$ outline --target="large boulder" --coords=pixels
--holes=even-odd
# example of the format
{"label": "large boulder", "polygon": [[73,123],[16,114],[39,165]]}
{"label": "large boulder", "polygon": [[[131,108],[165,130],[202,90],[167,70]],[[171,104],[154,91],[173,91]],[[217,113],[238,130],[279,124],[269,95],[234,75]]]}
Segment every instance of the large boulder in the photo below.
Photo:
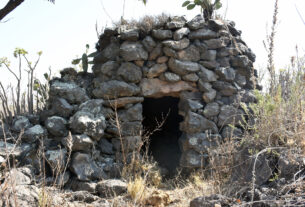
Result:
{"label": "large boulder", "polygon": [[83,181],[106,179],[107,177],[102,168],[99,167],[92,158],[89,154],[88,154],[78,152],[74,154],[73,154],[71,162],[70,169],[76,176],[78,180]]}

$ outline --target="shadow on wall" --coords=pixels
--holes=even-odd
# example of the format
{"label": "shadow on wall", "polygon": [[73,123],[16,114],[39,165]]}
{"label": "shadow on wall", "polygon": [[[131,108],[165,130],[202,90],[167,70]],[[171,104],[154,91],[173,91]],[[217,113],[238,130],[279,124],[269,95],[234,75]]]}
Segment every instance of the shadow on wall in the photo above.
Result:
{"label": "shadow on wall", "polygon": [[163,97],[157,99],[149,98],[145,98],[143,104],[143,118],[144,116],[143,126],[145,130],[150,132],[157,128],[158,128],[158,123],[160,123],[166,118],[165,122],[161,128],[157,131],[152,134],[149,139],[149,154],[153,156],[154,160],[158,163],[160,167],[168,169],[170,175],[175,173],[176,169],[179,165],[181,155],[181,151],[179,147],[178,140],[182,133],[179,129],[179,123],[183,121],[183,117],[178,114],[178,108],[179,98],[167,97]]}

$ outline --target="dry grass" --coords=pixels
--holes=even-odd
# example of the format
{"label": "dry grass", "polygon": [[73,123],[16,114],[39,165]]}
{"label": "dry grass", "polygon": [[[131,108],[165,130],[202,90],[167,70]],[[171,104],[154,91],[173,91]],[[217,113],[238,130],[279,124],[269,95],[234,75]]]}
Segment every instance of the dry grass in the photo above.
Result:
{"label": "dry grass", "polygon": [[114,25],[115,27],[126,26],[126,29],[138,29],[143,32],[145,33],[149,33],[152,29],[156,29],[161,28],[165,25],[168,20],[170,16],[167,14],[163,13],[157,16],[147,15],[143,17],[138,20],[131,20],[129,21],[122,19],[118,22],[114,23]]}

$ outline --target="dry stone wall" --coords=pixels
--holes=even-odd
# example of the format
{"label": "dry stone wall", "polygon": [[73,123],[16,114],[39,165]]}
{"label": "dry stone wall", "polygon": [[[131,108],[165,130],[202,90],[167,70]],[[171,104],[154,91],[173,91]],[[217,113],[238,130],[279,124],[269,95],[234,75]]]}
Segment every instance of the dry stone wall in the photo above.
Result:
{"label": "dry stone wall", "polygon": [[[179,167],[186,168],[197,168],[206,166],[207,149],[231,136],[240,136],[244,131],[238,126],[244,112],[240,103],[247,105],[256,101],[252,91],[256,86],[257,71],[252,67],[256,57],[241,38],[241,32],[236,29],[233,22],[226,22],[219,20],[211,20],[207,23],[200,15],[188,22],[184,17],[171,17],[164,23],[148,31],[124,25],[112,29],[106,28],[97,45],[98,52],[94,59],[92,73],[77,73],[73,68],[67,68],[61,71],[61,78],[56,78],[50,82],[50,98],[48,108],[40,114],[40,121],[31,121],[24,117],[16,118],[14,124],[15,132],[25,128],[24,141],[31,144],[44,137],[47,151],[46,156],[50,165],[59,158],[66,163],[70,143],[68,136],[70,130],[73,140],[72,155],[69,167],[69,175],[80,181],[86,181],[102,179],[118,176],[122,163],[123,157],[127,157],[131,153],[137,151],[142,144],[142,134],[143,108],[141,103],[147,98],[157,98],[170,96],[179,98],[179,114],[184,117],[179,129],[184,133],[179,139],[182,154]],[[38,160],[32,156],[28,156],[26,161],[38,164]],[[119,128],[116,118],[116,114],[119,121]],[[233,129],[228,125],[237,127]]]}

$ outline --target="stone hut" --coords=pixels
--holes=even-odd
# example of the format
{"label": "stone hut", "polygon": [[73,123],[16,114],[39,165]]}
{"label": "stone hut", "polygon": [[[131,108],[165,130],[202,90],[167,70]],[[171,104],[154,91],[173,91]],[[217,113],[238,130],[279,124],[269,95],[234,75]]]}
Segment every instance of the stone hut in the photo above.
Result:
{"label": "stone hut", "polygon": [[[211,20],[207,23],[199,14],[189,22],[183,17],[176,17],[168,18],[165,22],[145,31],[140,28],[123,25],[112,29],[106,28],[97,44],[97,54],[94,58],[92,73],[76,72],[73,68],[68,68],[61,71],[61,78],[56,78],[50,82],[50,97],[48,109],[41,114],[41,119],[48,133],[48,150],[45,155],[51,160],[61,155],[65,158],[67,153],[65,148],[69,147],[68,132],[71,131],[73,140],[71,163],[69,169],[78,180],[85,181],[113,177],[115,170],[130,153],[139,152],[144,148],[148,148],[150,153],[160,166],[171,172],[178,167],[185,168],[198,168],[207,166],[207,149],[232,136],[239,136],[244,132],[240,125],[244,112],[240,104],[246,106],[251,102],[256,102],[252,91],[256,88],[257,71],[252,67],[256,57],[241,38],[241,32],[235,28],[234,22],[227,22],[220,20]],[[143,145],[143,138],[145,134],[150,134],[148,143]]]}

